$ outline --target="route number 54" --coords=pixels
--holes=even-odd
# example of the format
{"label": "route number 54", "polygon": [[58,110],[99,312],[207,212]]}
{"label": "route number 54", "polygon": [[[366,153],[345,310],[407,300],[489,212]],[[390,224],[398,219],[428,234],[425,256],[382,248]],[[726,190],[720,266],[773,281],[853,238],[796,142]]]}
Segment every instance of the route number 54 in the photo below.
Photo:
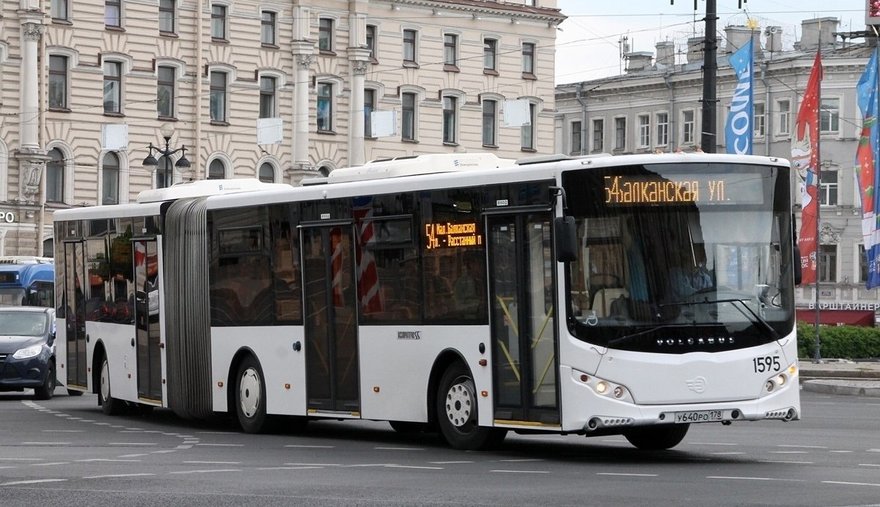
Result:
{"label": "route number 54", "polygon": [[753,358],[753,368],[755,373],[775,372],[780,371],[781,365],[778,354],[771,356],[762,356]]}

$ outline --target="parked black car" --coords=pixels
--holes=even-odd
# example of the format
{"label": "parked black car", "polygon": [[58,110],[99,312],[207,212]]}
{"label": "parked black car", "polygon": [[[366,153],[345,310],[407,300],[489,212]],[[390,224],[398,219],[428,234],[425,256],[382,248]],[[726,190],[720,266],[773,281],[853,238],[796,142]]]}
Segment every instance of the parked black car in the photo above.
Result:
{"label": "parked black car", "polygon": [[34,389],[36,398],[43,400],[50,399],[53,395],[56,386],[55,335],[55,310],[51,308],[22,306],[24,307],[0,307],[0,391],[21,391],[27,388]]}

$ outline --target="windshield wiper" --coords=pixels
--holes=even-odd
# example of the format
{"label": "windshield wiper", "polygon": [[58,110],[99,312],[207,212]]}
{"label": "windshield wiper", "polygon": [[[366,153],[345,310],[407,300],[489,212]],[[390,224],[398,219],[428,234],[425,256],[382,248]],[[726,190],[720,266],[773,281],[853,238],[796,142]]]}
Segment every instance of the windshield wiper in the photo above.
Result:
{"label": "windshield wiper", "polygon": [[[779,340],[779,335],[775,329],[763,318],[752,310],[746,303],[747,300],[738,298],[728,298],[724,299],[715,299],[713,300],[705,299],[701,301],[682,301],[671,303],[660,304],[659,307],[672,306],[677,306],[698,305],[724,303],[729,303],[754,324],[760,324],[765,330],[769,332],[770,336],[775,340]],[[732,303],[740,303],[738,305]]]}

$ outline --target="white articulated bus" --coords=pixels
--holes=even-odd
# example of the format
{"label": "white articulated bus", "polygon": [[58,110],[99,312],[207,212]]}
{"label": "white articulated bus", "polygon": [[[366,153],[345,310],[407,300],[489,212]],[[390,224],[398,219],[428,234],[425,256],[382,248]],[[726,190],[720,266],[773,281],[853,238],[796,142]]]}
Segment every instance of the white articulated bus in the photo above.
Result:
{"label": "white articulated bus", "polygon": [[477,449],[499,443],[507,431],[596,435],[621,434],[640,449],[668,449],[680,443],[690,424],[800,418],[793,290],[799,275],[793,235],[789,162],[775,158],[701,154],[661,154],[510,161],[487,154],[440,154],[372,162],[360,167],[340,169],[300,187],[241,180],[206,180],[141,193],[136,203],[65,210],[55,213],[59,365],[70,389],[96,393],[104,412],[116,413],[130,407],[165,407],[184,417],[204,418],[229,413],[246,432],[260,432],[272,415],[294,427],[317,418],[386,420],[397,430],[434,429],[454,448]]}

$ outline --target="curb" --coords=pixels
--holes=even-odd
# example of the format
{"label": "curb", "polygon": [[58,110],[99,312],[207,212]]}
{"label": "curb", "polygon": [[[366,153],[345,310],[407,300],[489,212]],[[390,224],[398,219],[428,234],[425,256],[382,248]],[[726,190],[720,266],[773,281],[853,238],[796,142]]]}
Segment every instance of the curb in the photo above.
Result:
{"label": "curb", "polygon": [[880,397],[880,380],[850,380],[828,379],[814,379],[812,380],[804,380],[801,384],[802,389],[806,391],[815,392],[826,394]]}

